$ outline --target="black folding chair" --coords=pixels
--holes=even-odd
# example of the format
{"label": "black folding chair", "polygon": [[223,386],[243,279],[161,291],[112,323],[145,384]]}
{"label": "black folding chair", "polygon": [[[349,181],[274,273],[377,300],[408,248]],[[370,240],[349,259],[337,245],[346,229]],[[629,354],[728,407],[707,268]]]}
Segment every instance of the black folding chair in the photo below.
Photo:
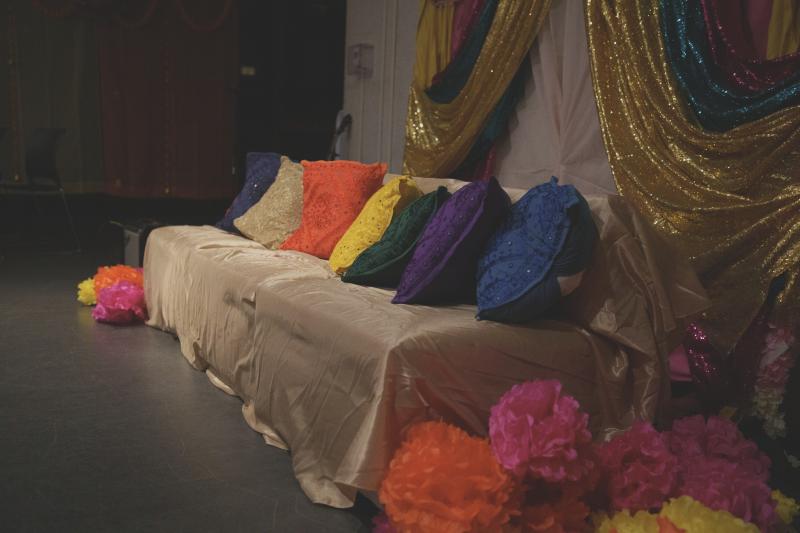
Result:
{"label": "black folding chair", "polygon": [[59,141],[66,131],[62,128],[37,128],[31,135],[26,145],[26,156],[25,160],[26,180],[14,181],[0,177],[0,195],[18,195],[31,196],[36,203],[36,196],[60,196],[61,201],[68,224],[69,230],[75,245],[74,251],[80,252],[81,248],[71,212],[56,164],[56,152]]}

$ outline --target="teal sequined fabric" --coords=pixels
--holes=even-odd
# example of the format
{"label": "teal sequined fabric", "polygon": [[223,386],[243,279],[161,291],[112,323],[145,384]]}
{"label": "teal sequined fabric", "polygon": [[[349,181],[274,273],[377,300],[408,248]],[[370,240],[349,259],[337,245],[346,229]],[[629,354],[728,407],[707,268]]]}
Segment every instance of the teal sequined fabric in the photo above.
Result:
{"label": "teal sequined fabric", "polygon": [[416,200],[395,217],[380,240],[360,254],[342,278],[345,282],[363,285],[395,288],[398,284],[402,274],[412,255],[415,246],[429,220],[451,195],[444,186],[440,186],[437,190],[427,194]]}

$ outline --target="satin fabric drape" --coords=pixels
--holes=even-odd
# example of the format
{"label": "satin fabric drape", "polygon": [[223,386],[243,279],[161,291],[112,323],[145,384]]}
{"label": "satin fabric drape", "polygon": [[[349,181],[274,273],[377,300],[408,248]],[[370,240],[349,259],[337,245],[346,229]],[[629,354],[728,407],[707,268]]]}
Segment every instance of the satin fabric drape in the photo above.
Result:
{"label": "satin fabric drape", "polygon": [[550,0],[527,0],[521,1],[499,0],[492,24],[476,62],[462,90],[448,103],[438,103],[429,96],[423,87],[414,82],[410,90],[404,161],[404,171],[418,176],[446,176],[453,172],[466,158],[485,125],[487,118],[497,106],[517,72],[535,37],[550,6]]}
{"label": "satin fabric drape", "polygon": [[453,12],[454,8],[452,3],[438,4],[432,0],[420,0],[420,14],[418,24],[416,40],[416,60],[414,66],[414,84],[426,88],[430,86],[435,76],[449,64],[451,56],[451,34],[453,22]]}
{"label": "satin fabric drape", "polygon": [[[452,49],[451,53],[453,57],[458,55],[467,37],[473,29],[485,4],[486,0],[461,0],[455,4],[454,12],[452,38]],[[461,167],[454,172],[453,176],[467,181],[488,180],[494,173],[497,155],[496,143],[492,143],[483,155],[479,156],[474,164],[470,167],[462,163]]]}
{"label": "satin fabric drape", "polygon": [[742,94],[719,82],[714,72],[713,60],[709,52],[702,7],[699,2],[688,3],[684,0],[660,0],[661,12],[661,31],[668,63],[697,119],[705,128],[716,131],[724,131],[753,120],[757,120],[789,105],[800,102],[800,76],[795,75],[784,82],[754,94]]}
{"label": "satin fabric drape", "polygon": [[743,19],[743,24],[744,34],[753,44],[756,59],[766,59],[766,53],[770,20],[772,7],[774,0],[723,0],[725,8],[723,11],[732,15],[739,14]]}
{"label": "satin fabric drape", "polygon": [[486,0],[460,0],[455,4],[453,16],[451,56],[455,56],[459,51],[476,21]]}
{"label": "satin fabric drape", "polygon": [[525,92],[510,121],[509,135],[498,143],[497,178],[506,187],[529,188],[547,180],[553,175],[558,176],[561,183],[574,184],[583,194],[617,194],[601,133],[590,72],[583,3],[569,0],[555,0],[527,60],[532,73],[525,86]]}
{"label": "satin fabric drape", "polygon": [[693,261],[712,297],[713,306],[704,316],[713,342],[726,353],[743,333],[762,305],[771,279],[787,272],[787,284],[776,305],[776,320],[796,323],[800,314],[800,156],[800,106],[787,107],[765,118],[747,123],[723,133],[711,132],[697,126],[671,73],[662,42],[659,38],[659,4],[643,0],[620,3],[613,0],[587,0],[586,15],[592,73],[602,132],[614,177],[620,192],[682,253]]}
{"label": "satin fabric drape", "polygon": [[796,56],[800,45],[800,6],[796,0],[773,0],[769,29],[766,55],[768,59],[775,59],[791,54]]}
{"label": "satin fabric drape", "polygon": [[743,93],[756,93],[773,87],[800,71],[800,58],[798,54],[771,60],[765,60],[759,57],[749,29],[746,14],[742,8],[737,9],[734,0],[726,0],[722,3],[718,0],[700,0],[703,10],[708,42],[712,59],[720,76],[720,81]]}

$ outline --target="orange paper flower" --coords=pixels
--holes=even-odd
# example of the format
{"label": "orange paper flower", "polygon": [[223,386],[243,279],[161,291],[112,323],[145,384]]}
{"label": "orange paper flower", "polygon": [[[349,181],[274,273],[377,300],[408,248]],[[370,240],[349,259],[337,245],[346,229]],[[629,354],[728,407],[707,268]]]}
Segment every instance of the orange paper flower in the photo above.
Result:
{"label": "orange paper flower", "polygon": [[115,285],[119,281],[124,280],[128,281],[143,288],[143,276],[142,269],[123,265],[116,265],[114,266],[99,267],[94,278],[94,285],[95,293],[98,295],[101,289]]}
{"label": "orange paper flower", "polygon": [[518,501],[512,497],[516,491],[513,480],[494,458],[488,441],[472,437],[456,427],[440,422],[426,422],[415,425],[409,430],[406,440],[394,455],[379,491],[379,496],[387,514],[398,532],[433,532],[438,533],[499,532],[509,521]]}

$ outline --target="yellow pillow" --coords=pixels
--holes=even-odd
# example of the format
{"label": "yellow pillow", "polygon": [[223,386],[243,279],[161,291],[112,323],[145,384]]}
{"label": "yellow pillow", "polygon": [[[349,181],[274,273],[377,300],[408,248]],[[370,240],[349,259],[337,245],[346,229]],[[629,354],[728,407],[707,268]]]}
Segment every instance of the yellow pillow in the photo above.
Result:
{"label": "yellow pillow", "polygon": [[387,183],[371,196],[358,216],[335,246],[329,260],[330,267],[338,274],[344,273],[362,252],[380,240],[395,215],[401,211],[412,202],[422,196],[422,192],[411,177],[405,176],[399,176]]}

